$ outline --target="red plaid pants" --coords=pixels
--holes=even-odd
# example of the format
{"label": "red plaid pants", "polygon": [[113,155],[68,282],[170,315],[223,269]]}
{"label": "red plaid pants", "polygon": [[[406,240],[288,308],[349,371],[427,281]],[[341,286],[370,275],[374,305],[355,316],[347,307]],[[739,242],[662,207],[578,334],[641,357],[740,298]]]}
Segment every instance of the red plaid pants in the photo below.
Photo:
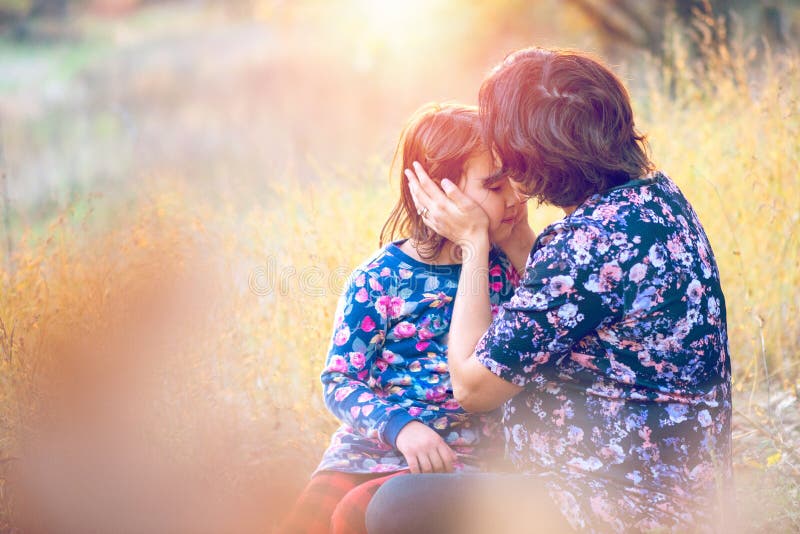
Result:
{"label": "red plaid pants", "polygon": [[365,515],[370,500],[384,482],[396,476],[408,474],[408,470],[387,474],[383,473],[373,474],[350,473],[331,471],[322,471],[313,476],[297,500],[291,511],[278,530],[279,534],[366,534]]}

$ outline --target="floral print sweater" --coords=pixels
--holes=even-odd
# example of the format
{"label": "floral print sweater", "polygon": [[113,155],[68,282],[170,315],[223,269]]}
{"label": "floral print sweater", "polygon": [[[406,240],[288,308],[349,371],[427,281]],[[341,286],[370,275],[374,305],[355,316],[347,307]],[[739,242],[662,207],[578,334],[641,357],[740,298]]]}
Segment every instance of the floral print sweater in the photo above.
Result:
{"label": "floral print sweater", "polygon": [[725,305],[718,270],[708,239],[695,213],[674,182],[660,172],[590,197],[569,216],[547,227],[537,239],[518,291],[499,313],[475,350],[478,358],[493,373],[525,389],[505,404],[503,418],[508,456],[519,470],[540,475],[571,524],[580,531],[610,532],[712,528],[712,511],[731,479],[731,381]]}
{"label": "floral print sweater", "polygon": [[[415,260],[400,249],[398,242],[389,244],[352,273],[337,308],[330,350],[321,377],[326,407],[343,423],[334,434],[317,470],[331,470],[358,473],[392,472],[408,468],[405,458],[395,447],[395,441],[401,429],[411,421],[417,420],[436,430],[459,456],[458,468],[481,468],[494,449],[502,454],[502,434],[500,430],[500,414],[466,414],[453,397],[447,362],[447,337],[462,265],[431,265]],[[510,298],[519,278],[508,258],[497,248],[492,248],[489,260],[490,301],[493,313],[497,313],[500,304]]]}

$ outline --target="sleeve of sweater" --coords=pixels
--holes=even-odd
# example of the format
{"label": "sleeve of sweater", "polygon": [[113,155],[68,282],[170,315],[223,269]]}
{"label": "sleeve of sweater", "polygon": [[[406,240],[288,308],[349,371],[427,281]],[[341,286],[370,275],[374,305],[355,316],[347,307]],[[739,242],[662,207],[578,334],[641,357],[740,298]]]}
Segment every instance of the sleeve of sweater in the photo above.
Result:
{"label": "sleeve of sweater", "polygon": [[390,299],[387,295],[385,287],[390,282],[372,271],[359,269],[352,274],[340,299],[336,311],[331,342],[324,370],[321,375],[325,404],[334,416],[366,437],[378,439],[393,447],[400,430],[414,419],[406,410],[381,398],[369,385],[370,369],[380,357],[387,327],[387,306]]}

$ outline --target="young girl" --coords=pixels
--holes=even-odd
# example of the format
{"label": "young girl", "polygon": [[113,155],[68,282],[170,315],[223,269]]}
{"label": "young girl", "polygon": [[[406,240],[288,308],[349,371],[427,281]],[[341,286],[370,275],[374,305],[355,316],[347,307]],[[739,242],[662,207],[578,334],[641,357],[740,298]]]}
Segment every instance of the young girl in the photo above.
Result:
{"label": "young girl", "polygon": [[[423,221],[427,213],[417,213],[404,175],[401,179],[401,196],[381,232],[381,249],[352,273],[337,309],[330,351],[322,377],[326,406],[343,423],[334,434],[318,468],[284,524],[282,532],[365,532],[364,515],[369,500],[385,480],[402,473],[439,472],[483,469],[492,452],[500,452],[502,437],[497,435],[499,415],[466,414],[453,397],[447,365],[447,336],[461,268],[459,247],[431,231]],[[476,108],[458,105],[428,105],[414,114],[401,136],[395,159],[400,156],[402,170],[417,160],[434,176],[451,177],[466,194],[479,203],[489,217],[492,243],[488,272],[493,312],[510,297],[518,280],[517,270],[523,267],[528,251],[511,248],[521,233],[531,233],[525,208],[482,141]],[[508,250],[513,262],[500,248]]]}

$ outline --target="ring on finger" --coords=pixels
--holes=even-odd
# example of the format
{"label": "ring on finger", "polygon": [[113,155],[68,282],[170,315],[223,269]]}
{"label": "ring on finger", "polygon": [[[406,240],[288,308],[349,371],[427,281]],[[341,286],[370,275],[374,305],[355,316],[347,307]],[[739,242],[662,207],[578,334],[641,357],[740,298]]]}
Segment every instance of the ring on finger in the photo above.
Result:
{"label": "ring on finger", "polygon": [[426,218],[429,213],[429,209],[426,207],[425,207],[420,210],[419,214],[423,219]]}

